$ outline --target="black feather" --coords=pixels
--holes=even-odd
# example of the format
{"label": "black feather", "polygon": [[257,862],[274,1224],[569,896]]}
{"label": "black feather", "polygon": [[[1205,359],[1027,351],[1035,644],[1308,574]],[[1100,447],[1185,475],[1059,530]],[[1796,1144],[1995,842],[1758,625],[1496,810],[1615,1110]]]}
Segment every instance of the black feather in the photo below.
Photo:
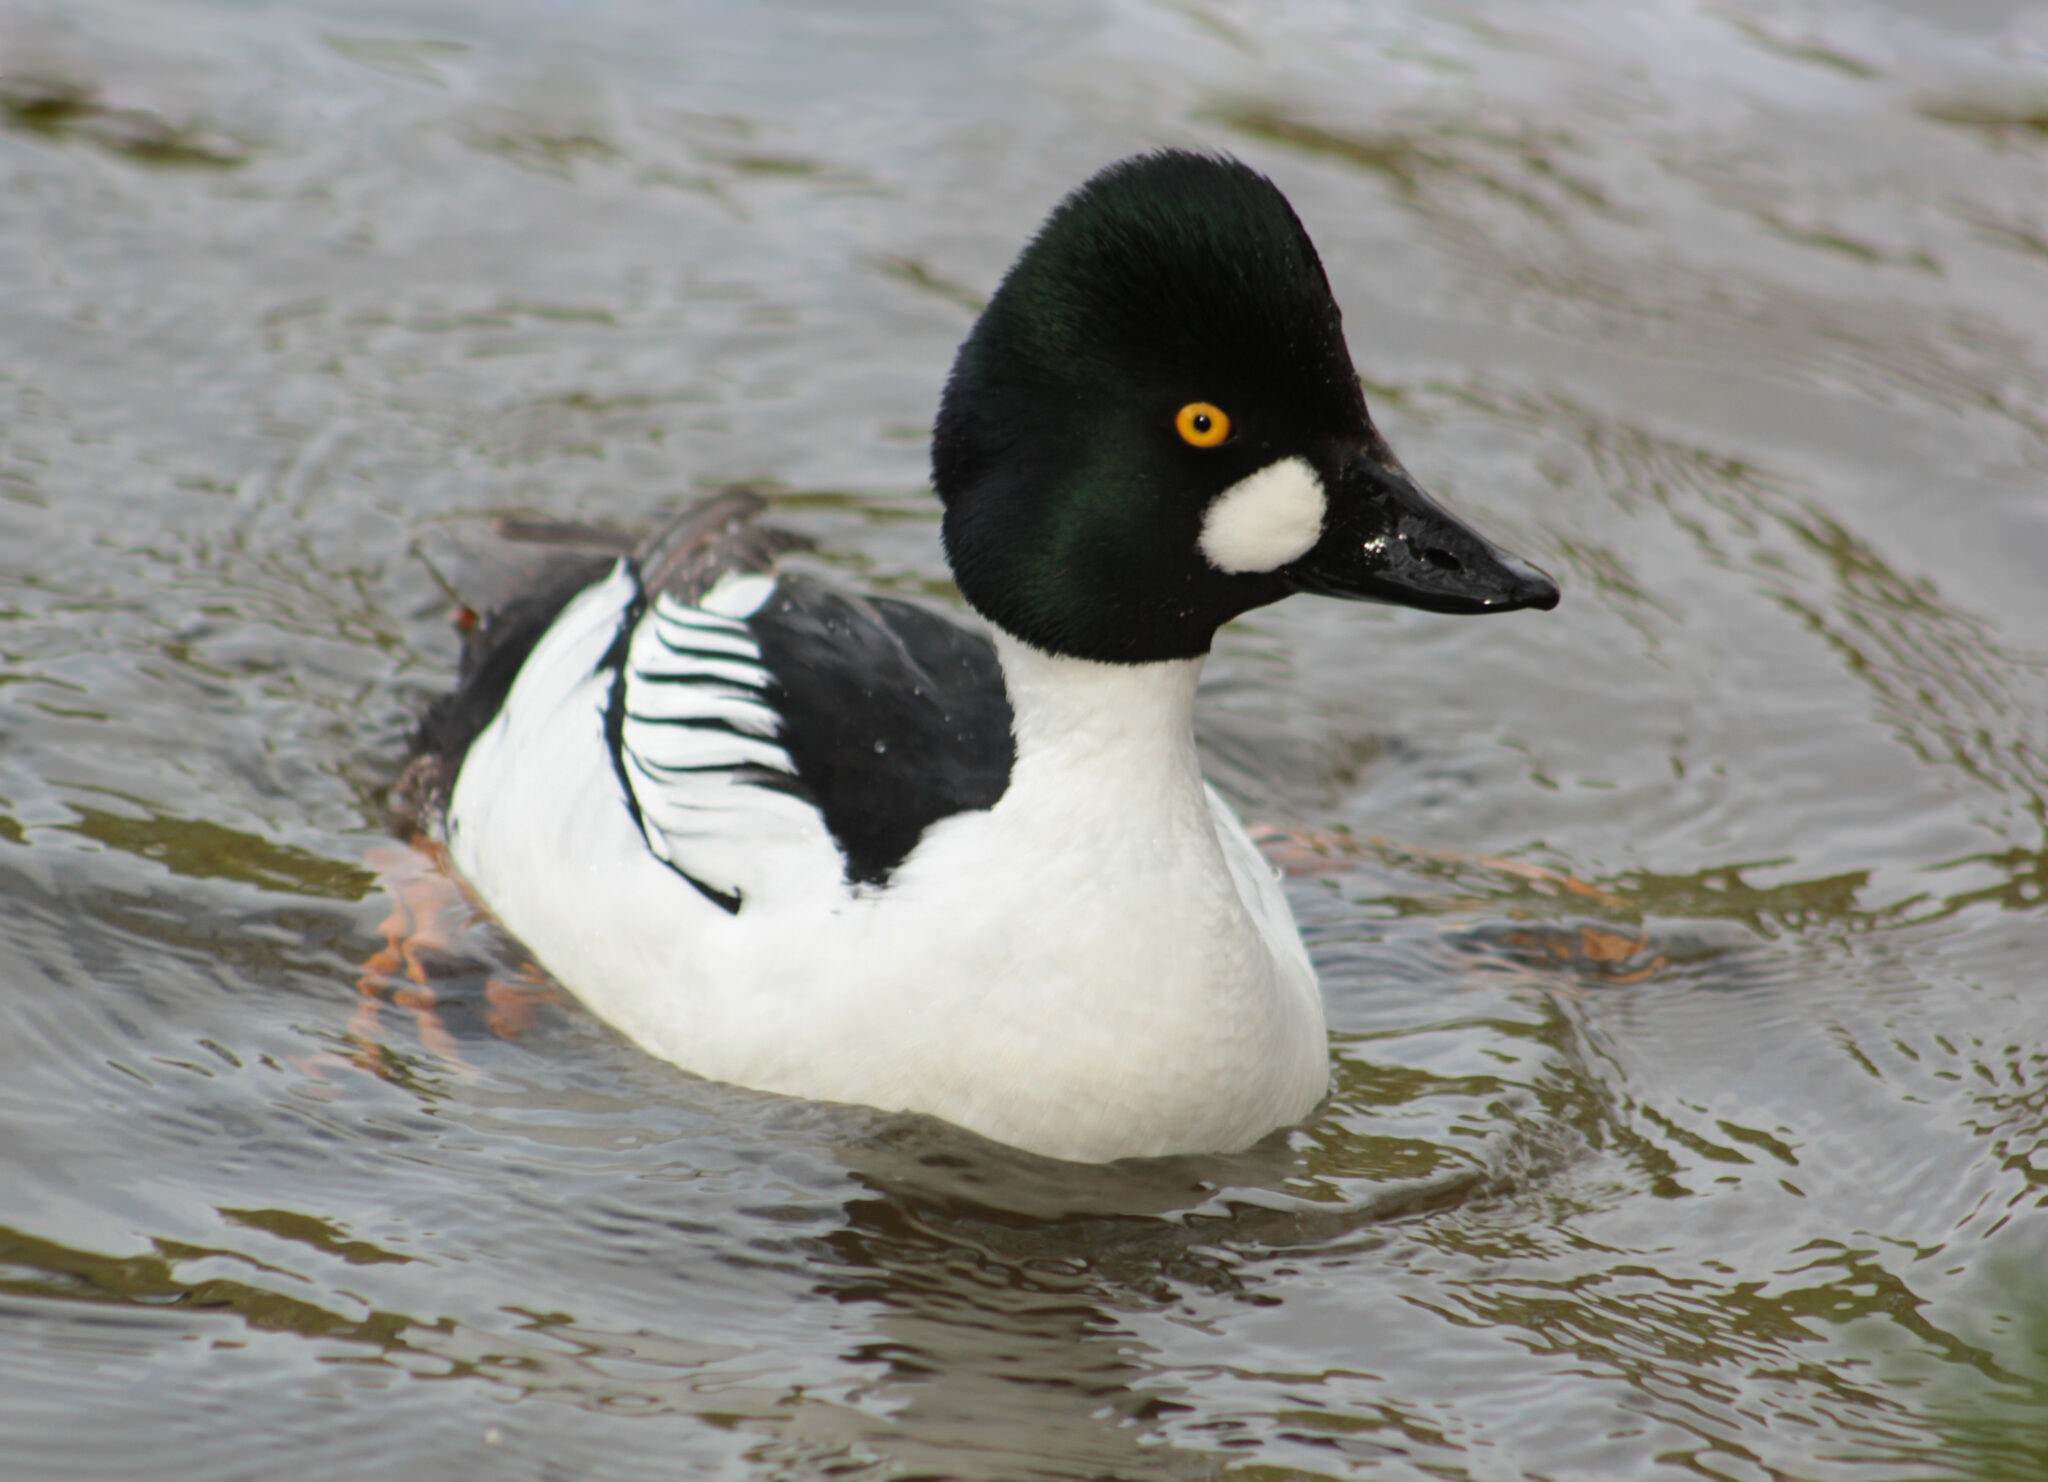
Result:
{"label": "black feather", "polygon": [[848,879],[855,884],[882,885],[932,824],[956,813],[992,807],[1006,791],[1015,759],[1011,709],[993,648],[986,638],[920,606],[895,600],[858,598],[803,576],[784,574],[767,603],[748,622],[774,680],[768,698],[782,719],[781,741],[846,859]]}

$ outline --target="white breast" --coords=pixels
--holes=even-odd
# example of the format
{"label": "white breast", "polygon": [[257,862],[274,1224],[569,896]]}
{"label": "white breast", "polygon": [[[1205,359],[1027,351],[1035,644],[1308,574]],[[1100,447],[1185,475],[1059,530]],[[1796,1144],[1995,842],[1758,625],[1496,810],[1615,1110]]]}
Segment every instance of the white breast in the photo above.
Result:
{"label": "white breast", "polygon": [[572,603],[523,668],[503,711],[472,748],[450,803],[449,842],[457,867],[542,964],[596,1012],[653,1053],[703,1075],[787,1094],[927,1112],[1038,1153],[1084,1160],[1239,1147],[1308,1114],[1326,1091],[1327,1055],[1320,995],[1274,875],[1198,774],[1190,721],[1197,663],[1116,666],[1053,658],[998,638],[1016,718],[1017,760],[1008,790],[994,807],[941,820],[880,889],[849,889],[833,852],[770,829],[752,850],[745,828],[705,841],[702,859],[670,819],[659,830],[679,867],[717,865],[717,886],[743,895],[737,915],[719,908],[658,857],[626,808],[603,728],[612,679],[600,665],[636,592],[623,568]]}

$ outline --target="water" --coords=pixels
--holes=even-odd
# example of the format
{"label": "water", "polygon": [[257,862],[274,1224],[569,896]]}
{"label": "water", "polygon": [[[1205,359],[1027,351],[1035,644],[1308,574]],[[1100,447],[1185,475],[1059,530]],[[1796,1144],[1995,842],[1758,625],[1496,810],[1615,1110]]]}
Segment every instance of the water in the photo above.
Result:
{"label": "water", "polygon": [[[2048,13],[2029,3],[1316,4],[454,5],[73,0],[0,10],[0,1126],[0,1424],[9,1476],[272,1476],[282,1456],[327,1476],[2024,1477],[2048,1469],[2048,1002],[2048,592]],[[1052,199],[1110,157],[1159,142],[1230,148],[1277,175],[1319,240],[1383,425],[1426,485],[1566,583],[1560,610],[1481,623],[1299,601],[1238,624],[1211,665],[1203,735],[1214,774],[1253,817],[1350,837],[1291,886],[1330,1000],[1337,1095],[1311,1124],[1244,1155],[1092,1171],[1036,1162],[933,1125],[740,1093],[653,1064],[573,1008],[547,1006],[517,1039],[490,1029],[512,952],[476,931],[431,1020],[355,991],[383,915],[384,794],[412,717],[452,672],[451,555],[500,511],[640,524],[705,490],[751,482],[862,582],[943,596],[923,442],[942,373],[977,303]]]}

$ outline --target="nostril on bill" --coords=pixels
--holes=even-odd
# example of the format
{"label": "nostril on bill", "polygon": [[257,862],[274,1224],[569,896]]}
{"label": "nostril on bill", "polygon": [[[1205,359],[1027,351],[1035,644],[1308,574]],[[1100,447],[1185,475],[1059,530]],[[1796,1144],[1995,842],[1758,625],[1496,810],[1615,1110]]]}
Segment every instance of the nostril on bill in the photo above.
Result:
{"label": "nostril on bill", "polygon": [[1420,548],[1418,554],[1424,563],[1439,570],[1455,574],[1464,571],[1463,563],[1453,554],[1441,548],[1424,546]]}

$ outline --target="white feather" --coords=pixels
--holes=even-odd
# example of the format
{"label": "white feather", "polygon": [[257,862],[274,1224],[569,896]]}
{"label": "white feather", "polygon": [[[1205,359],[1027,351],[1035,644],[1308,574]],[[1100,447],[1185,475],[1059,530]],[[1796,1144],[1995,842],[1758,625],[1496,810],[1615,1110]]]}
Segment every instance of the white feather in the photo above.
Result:
{"label": "white feather", "polygon": [[1263,467],[1222,491],[1211,503],[1205,514],[1198,544],[1206,560],[1217,569],[1229,573],[1269,572],[1308,553],[1322,534],[1328,500],[1319,476],[1306,460],[1297,456],[1278,460]]}
{"label": "white feather", "polygon": [[752,616],[767,601],[775,585],[774,577],[766,573],[734,572],[720,578],[705,595],[700,612],[730,619],[744,619]]}

